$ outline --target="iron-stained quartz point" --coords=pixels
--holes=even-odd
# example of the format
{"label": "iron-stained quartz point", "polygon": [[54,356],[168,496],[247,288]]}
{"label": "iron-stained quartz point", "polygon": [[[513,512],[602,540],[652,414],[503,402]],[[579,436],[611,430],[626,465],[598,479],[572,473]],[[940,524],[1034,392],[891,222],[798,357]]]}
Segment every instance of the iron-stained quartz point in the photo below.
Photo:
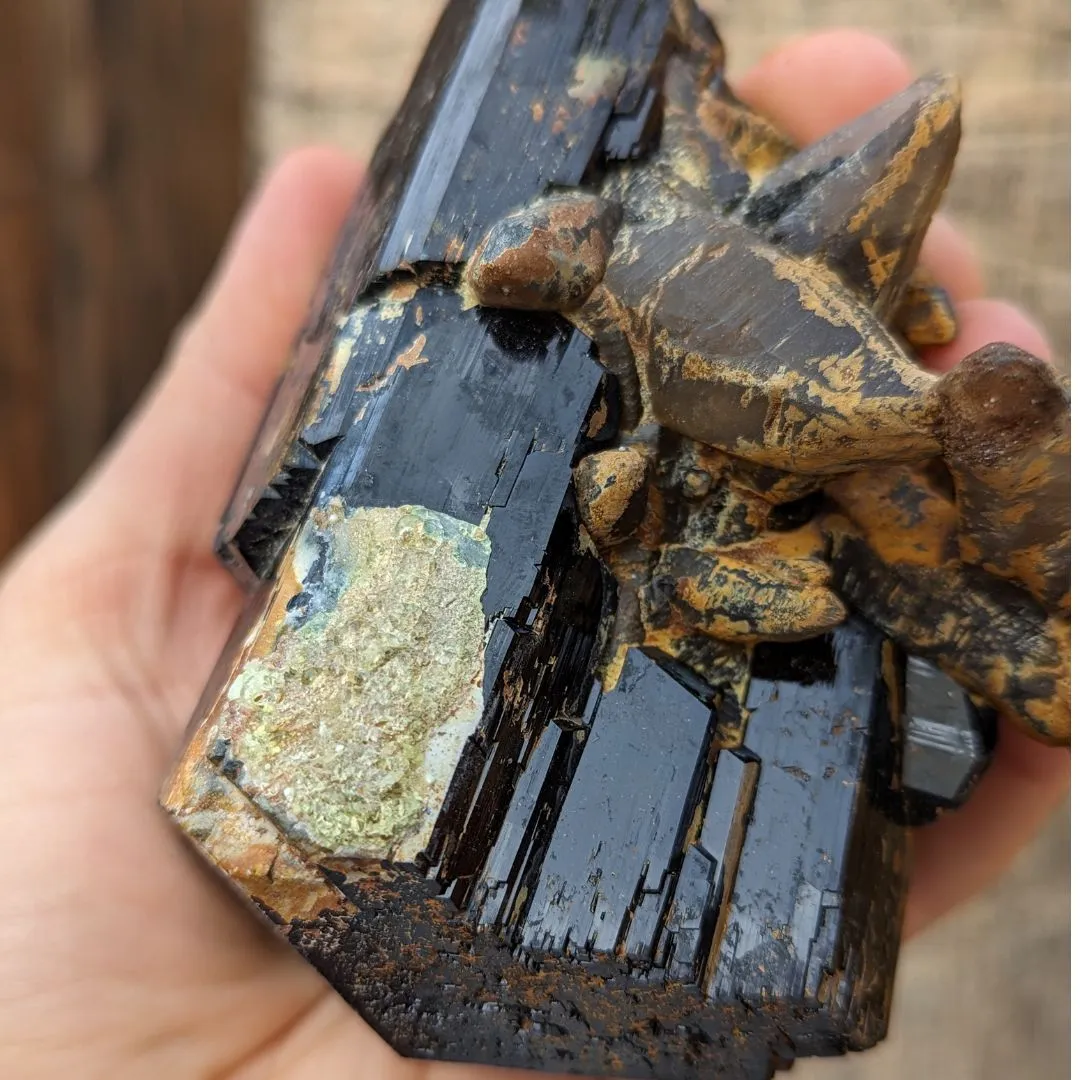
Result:
{"label": "iron-stained quartz point", "polygon": [[409,1056],[593,1074],[763,1080],[801,1056],[864,1049],[885,1036],[907,882],[909,829],[961,804],[990,760],[994,712],[1046,742],[1068,742],[1068,390],[1051,369],[1011,346],[988,346],[939,379],[917,365],[915,347],[951,340],[957,324],[946,294],[915,264],[959,145],[959,93],[952,79],[929,77],[814,146],[799,149],[727,89],[722,48],[709,21],[687,0],[451,0],[407,98],[380,145],[339,250],[223,521],[219,551],[248,593],[247,608],[211,679],[162,802],[181,829],[397,1051]]}

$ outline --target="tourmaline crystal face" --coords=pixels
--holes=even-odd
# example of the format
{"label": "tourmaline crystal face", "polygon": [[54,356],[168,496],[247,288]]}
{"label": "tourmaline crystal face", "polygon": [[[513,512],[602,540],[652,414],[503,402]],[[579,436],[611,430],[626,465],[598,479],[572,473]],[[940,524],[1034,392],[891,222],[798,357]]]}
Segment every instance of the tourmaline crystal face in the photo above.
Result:
{"label": "tourmaline crystal face", "polygon": [[163,802],[180,827],[396,1050],[412,1056],[626,1076],[765,1078],[800,1055],[867,1048],[885,1034],[906,884],[908,828],[960,803],[984,769],[994,740],[991,712],[966,698],[962,685],[1043,740],[1068,740],[1068,394],[1053,374],[1016,350],[992,346],[940,380],[917,367],[912,347],[948,340],[957,328],[947,297],[915,267],[920,242],[947,180],[960,131],[956,85],[932,78],[803,152],[730,94],[712,25],[686,0],[453,0],[379,153],[330,277],[275,399],[221,530],[221,551],[251,599],[209,685]]}

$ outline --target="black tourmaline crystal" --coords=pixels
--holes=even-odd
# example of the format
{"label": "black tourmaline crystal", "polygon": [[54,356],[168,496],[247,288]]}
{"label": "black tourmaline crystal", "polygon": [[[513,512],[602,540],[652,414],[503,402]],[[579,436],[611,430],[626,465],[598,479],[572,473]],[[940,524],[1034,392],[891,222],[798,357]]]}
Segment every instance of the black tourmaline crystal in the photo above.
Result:
{"label": "black tourmaline crystal", "polygon": [[867,1048],[885,1035],[907,876],[908,823],[959,803],[991,749],[983,721],[957,686],[855,616],[813,640],[758,645],[741,688],[719,688],[656,648],[631,648],[616,667],[603,661],[618,606],[618,583],[583,529],[571,477],[582,456],[610,444],[620,429],[621,377],[598,363],[596,343],[557,314],[494,310],[463,298],[460,267],[492,222],[542,192],[596,182],[611,165],[657,153],[662,79],[672,56],[672,19],[689,35],[712,32],[689,4],[647,0],[451,0],[410,94],[380,147],[325,292],[277,394],[222,529],[221,553],[250,592],[250,605],[202,701],[188,748],[163,797],[181,827],[397,1051],[410,1056],[574,1072],[669,1078],[713,1076],[763,1080],[798,1056]]}
{"label": "black tourmaline crystal", "polygon": [[992,710],[976,707],[957,685],[933,665],[914,656],[907,661],[903,723],[903,751],[902,786],[906,818],[910,824],[925,824],[934,820],[945,810],[957,809],[964,803],[987,768],[996,742],[997,719]]}

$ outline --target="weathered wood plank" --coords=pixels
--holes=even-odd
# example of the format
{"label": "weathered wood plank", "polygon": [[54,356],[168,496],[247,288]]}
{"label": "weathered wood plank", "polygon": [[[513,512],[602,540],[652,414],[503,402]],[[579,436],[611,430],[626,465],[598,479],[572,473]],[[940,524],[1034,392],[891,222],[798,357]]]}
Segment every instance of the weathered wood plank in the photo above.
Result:
{"label": "weathered wood plank", "polygon": [[0,15],[0,80],[5,84],[0,96],[0,554],[7,550],[44,510],[45,492],[33,479],[43,475],[47,459],[46,404],[48,397],[48,355],[46,315],[48,212],[42,181],[42,131],[34,119],[39,113],[39,90],[29,58],[33,29],[30,4],[7,4]]}
{"label": "weathered wood plank", "polygon": [[10,0],[0,12],[0,324],[0,555],[77,478],[128,411],[158,363],[172,332],[198,295],[241,198],[247,173],[248,0]]}
{"label": "weathered wood plank", "polygon": [[46,48],[57,55],[46,120],[51,137],[49,173],[54,232],[52,249],[53,345],[57,359],[55,416],[63,435],[57,446],[55,484],[66,489],[124,416],[158,362],[172,329],[194,300],[213,261],[238,202],[243,184],[247,14],[245,0],[157,0],[153,5],[131,0],[50,0],[40,5],[39,26]]}

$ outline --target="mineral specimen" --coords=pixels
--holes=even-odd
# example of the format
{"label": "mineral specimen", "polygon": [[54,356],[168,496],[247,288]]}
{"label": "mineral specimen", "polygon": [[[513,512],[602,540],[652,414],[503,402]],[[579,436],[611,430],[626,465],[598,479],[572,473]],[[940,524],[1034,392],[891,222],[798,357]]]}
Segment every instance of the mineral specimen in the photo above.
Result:
{"label": "mineral specimen", "polygon": [[798,1056],[865,1048],[885,1035],[907,877],[908,827],[960,805],[989,763],[996,711],[1045,741],[1068,741],[1068,391],[1050,369],[1010,346],[990,346],[941,379],[919,368],[912,347],[949,340],[957,327],[946,295],[915,265],[924,233],[946,185],[959,139],[959,94],[952,80],[931,77],[814,146],[800,151],[726,88],[720,40],[690,0],[451,0],[409,95],[382,142],[340,249],[223,523],[220,550],[251,598],[211,680],[163,802],[182,829],[395,1048],[406,1055],[628,1076],[766,1078]]}
{"label": "mineral specimen", "polygon": [[920,824],[933,820],[944,810],[961,806],[987,766],[996,737],[996,717],[992,710],[976,708],[937,668],[922,659],[909,658],[906,669],[902,785],[905,815],[909,823]]}

